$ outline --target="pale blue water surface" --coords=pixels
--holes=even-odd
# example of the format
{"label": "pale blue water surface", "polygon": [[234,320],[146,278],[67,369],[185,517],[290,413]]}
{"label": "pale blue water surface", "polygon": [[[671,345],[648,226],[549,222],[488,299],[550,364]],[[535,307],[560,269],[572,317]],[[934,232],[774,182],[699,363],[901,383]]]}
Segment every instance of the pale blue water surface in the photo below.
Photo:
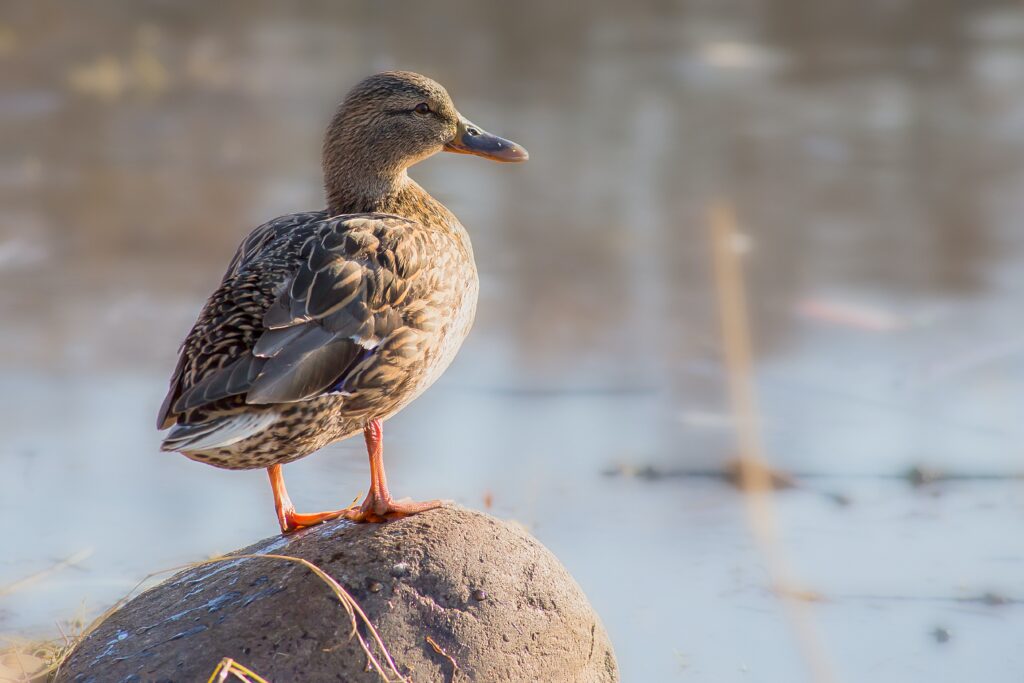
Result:
{"label": "pale blue water surface", "polygon": [[[451,155],[422,164],[412,174],[459,215],[472,234],[483,281],[477,326],[454,365],[430,392],[386,425],[388,476],[398,495],[448,498],[524,524],[569,567],[601,615],[615,645],[625,681],[798,681],[811,679],[751,535],[740,494],[710,476],[608,476],[607,471],[708,472],[736,455],[719,349],[706,211],[718,199],[734,205],[743,230],[767,453],[774,466],[797,474],[803,486],[776,495],[782,550],[802,588],[822,596],[810,609],[828,662],[843,681],[1017,681],[1024,666],[1024,481],[1024,324],[1024,10],[1012,3],[882,3],[838,5],[782,0],[763,3],[595,3],[583,11],[559,3],[307,5],[301,14],[270,3],[6,4],[0,14],[0,469],[3,473],[1,587],[82,550],[92,553],[79,563],[0,597],[0,632],[51,633],[54,620],[99,613],[150,572],[237,548],[274,532],[276,524],[264,472],[222,472],[161,451],[153,425],[179,343],[243,234],[269,216],[321,207],[318,158],[320,132],[341,92],[365,74],[384,68],[411,68],[441,79],[467,117],[531,150],[531,162],[514,168]],[[352,439],[285,469],[293,499],[307,511],[349,503],[368,483],[362,443]],[[966,476],[914,488],[901,475],[916,466]]]}

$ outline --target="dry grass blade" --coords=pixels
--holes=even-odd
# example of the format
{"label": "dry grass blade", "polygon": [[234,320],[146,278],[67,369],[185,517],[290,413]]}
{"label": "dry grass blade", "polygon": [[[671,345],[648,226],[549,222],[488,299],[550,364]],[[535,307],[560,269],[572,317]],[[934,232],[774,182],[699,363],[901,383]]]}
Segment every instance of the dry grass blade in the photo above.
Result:
{"label": "dry grass blade", "polygon": [[79,551],[47,568],[31,575],[18,580],[4,586],[0,586],[0,597],[11,594],[43,579],[64,569],[78,564],[90,556],[93,552],[92,548]]}
{"label": "dry grass blade", "polygon": [[[357,602],[339,583],[320,568],[305,559],[285,555],[267,554],[249,554],[218,557],[178,566],[151,573],[138,582],[129,593],[98,617],[68,646],[62,656],[37,676],[55,675],[76,645],[96,629],[108,618],[125,604],[142,586],[155,577],[163,574],[225,562],[252,559],[267,559],[290,562],[303,566],[327,584],[345,609],[349,617],[353,635],[356,637],[371,667],[385,683],[411,683],[408,679],[402,675],[376,629]],[[359,633],[358,625],[362,622],[370,634],[373,642],[382,654],[387,670],[373,652],[369,642]],[[249,671],[248,676],[256,675]],[[263,679],[255,678],[256,683]],[[236,668],[241,666],[234,662]]]}
{"label": "dry grass blade", "polygon": [[208,680],[207,683],[223,683],[227,680],[228,676],[233,676],[244,683],[270,683],[267,680],[229,657],[225,657],[220,661]]}
{"label": "dry grass blade", "polygon": [[37,640],[27,640],[18,638],[2,637],[4,644],[0,649],[0,683],[22,683],[49,680],[50,675],[55,672],[59,665],[68,655],[80,638],[77,631],[81,629],[81,623],[73,622],[68,626],[77,629],[70,637],[60,623],[56,625],[61,634],[61,639]]}
{"label": "dry grass blade", "polygon": [[380,650],[390,670],[397,678],[400,683],[408,683],[407,679],[399,672],[395,663],[376,629],[358,604],[338,582],[317,566],[303,559],[289,556],[268,554],[264,555],[232,556],[236,558],[273,558],[297,563],[307,568],[322,580],[329,585],[350,616],[352,627],[352,632],[357,638],[363,651],[374,668],[385,681],[390,681],[389,675],[380,664],[366,641],[358,631],[357,622],[357,615],[370,633],[374,642]]}
{"label": "dry grass blade", "polygon": [[738,476],[747,506],[749,523],[777,593],[785,606],[800,648],[814,681],[828,683],[836,680],[806,602],[796,599],[790,572],[780,550],[777,521],[772,494],[772,471],[767,462],[761,438],[760,412],[753,380],[753,359],[743,272],[737,252],[739,238],[735,216],[730,206],[720,204],[711,208],[710,219],[712,231],[715,280],[730,397],[737,427],[737,436],[740,453]]}
{"label": "dry grass blade", "polygon": [[[19,639],[5,638],[6,642],[0,650],[0,683],[16,683],[47,680],[59,667],[78,641],[80,636],[69,637],[59,622],[57,628],[61,634],[61,639],[30,641]],[[75,553],[45,569],[8,584],[0,587],[0,597],[12,594],[44,579],[66,568],[77,565],[92,554],[93,549],[84,549]]]}
{"label": "dry grass blade", "polygon": [[432,648],[434,652],[445,658],[452,665],[452,681],[454,681],[457,675],[461,670],[456,660],[450,655],[430,636],[426,636],[425,640]]}

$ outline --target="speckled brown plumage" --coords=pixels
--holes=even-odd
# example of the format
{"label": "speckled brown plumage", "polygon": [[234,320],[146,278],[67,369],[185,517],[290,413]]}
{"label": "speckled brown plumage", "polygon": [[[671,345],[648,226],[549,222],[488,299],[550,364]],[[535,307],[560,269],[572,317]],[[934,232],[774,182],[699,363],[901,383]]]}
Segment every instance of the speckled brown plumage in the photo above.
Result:
{"label": "speckled brown plumage", "polygon": [[374,75],[354,88],[339,108],[324,139],[324,172],[328,210],[283,216],[258,227],[241,243],[219,286],[209,298],[184,342],[157,425],[171,430],[161,447],[228,470],[269,467],[283,530],[294,529],[297,516],[287,500],[277,467],[364,430],[371,459],[372,489],[363,513],[401,511],[390,503],[380,459],[380,424],[424,391],[449,365],[472,325],[479,285],[469,237],[457,218],[406,175],[407,167],[442,149],[508,161],[525,160],[525,151],[472,125],[458,114],[444,89],[427,78],[403,71]]}
{"label": "speckled brown plumage", "polygon": [[323,212],[285,216],[261,226],[242,244],[220,287],[212,294],[183,346],[180,363],[160,423],[198,424],[239,412],[277,412],[280,416],[259,434],[222,448],[184,452],[188,457],[226,468],[256,468],[294,460],[360,430],[369,417],[385,419],[414,399],[444,368],[469,330],[475,309],[478,280],[468,237],[455,218],[414,184],[401,197],[390,198],[382,205],[416,216],[419,220],[378,213],[351,214],[328,218]]}
{"label": "speckled brown plumage", "polygon": [[[456,134],[461,120],[443,88],[422,76],[402,72],[376,75],[357,86],[342,103],[324,140],[324,170],[329,210],[281,216],[257,228],[244,240],[185,341],[159,419],[159,427],[174,427],[163,445],[166,450],[179,450],[189,457],[227,469],[257,468],[291,461],[361,430],[367,420],[388,418],[424,390],[449,364],[471,325],[476,304],[477,276],[468,235],[453,215],[406,175],[405,168],[438,150]],[[420,117],[395,116],[395,112],[424,100],[436,111],[425,124]]]}

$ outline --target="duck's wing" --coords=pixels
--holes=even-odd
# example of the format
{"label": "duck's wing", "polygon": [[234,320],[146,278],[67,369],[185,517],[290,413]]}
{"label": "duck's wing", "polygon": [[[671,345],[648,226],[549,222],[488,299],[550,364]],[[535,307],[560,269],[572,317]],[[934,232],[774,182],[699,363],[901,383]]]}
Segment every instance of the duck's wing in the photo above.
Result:
{"label": "duck's wing", "polygon": [[178,361],[169,383],[169,388],[159,411],[157,425],[162,430],[175,423],[180,412],[174,408],[181,396],[236,360],[235,356],[252,346],[262,315],[273,302],[276,291],[289,276],[290,270],[278,263],[279,259],[260,259],[268,246],[285,236],[310,232],[311,228],[327,217],[325,211],[284,215],[267,222],[253,230],[239,245],[217,289],[208,299],[195,323],[179,349]]}
{"label": "duck's wing", "polygon": [[[237,404],[259,405],[302,401],[330,391],[344,392],[357,376],[361,385],[387,379],[374,376],[374,357],[412,356],[429,312],[408,295],[415,289],[424,264],[425,240],[419,224],[399,217],[380,214],[358,214],[320,221],[304,242],[295,244],[291,263],[276,283],[266,273],[280,271],[276,259],[257,256],[249,264],[229,269],[225,282],[204,309],[196,328],[209,319],[239,330],[240,334],[223,335],[221,358],[201,372],[190,371],[210,353],[209,344],[185,342],[177,390],[173,383],[159,424],[167,425],[193,410],[211,407],[229,397]],[[258,295],[252,295],[251,280],[259,280]]]}

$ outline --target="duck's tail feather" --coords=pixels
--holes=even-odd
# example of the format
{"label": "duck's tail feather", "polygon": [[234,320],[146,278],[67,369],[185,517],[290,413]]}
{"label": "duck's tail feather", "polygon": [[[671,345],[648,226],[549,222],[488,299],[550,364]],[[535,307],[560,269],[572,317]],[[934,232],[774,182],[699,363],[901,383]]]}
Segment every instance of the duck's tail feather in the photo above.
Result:
{"label": "duck's tail feather", "polygon": [[180,424],[174,425],[161,445],[161,450],[182,452],[207,450],[229,446],[252,436],[267,428],[281,416],[275,411],[263,411],[261,412],[248,412],[225,416],[194,424]]}

